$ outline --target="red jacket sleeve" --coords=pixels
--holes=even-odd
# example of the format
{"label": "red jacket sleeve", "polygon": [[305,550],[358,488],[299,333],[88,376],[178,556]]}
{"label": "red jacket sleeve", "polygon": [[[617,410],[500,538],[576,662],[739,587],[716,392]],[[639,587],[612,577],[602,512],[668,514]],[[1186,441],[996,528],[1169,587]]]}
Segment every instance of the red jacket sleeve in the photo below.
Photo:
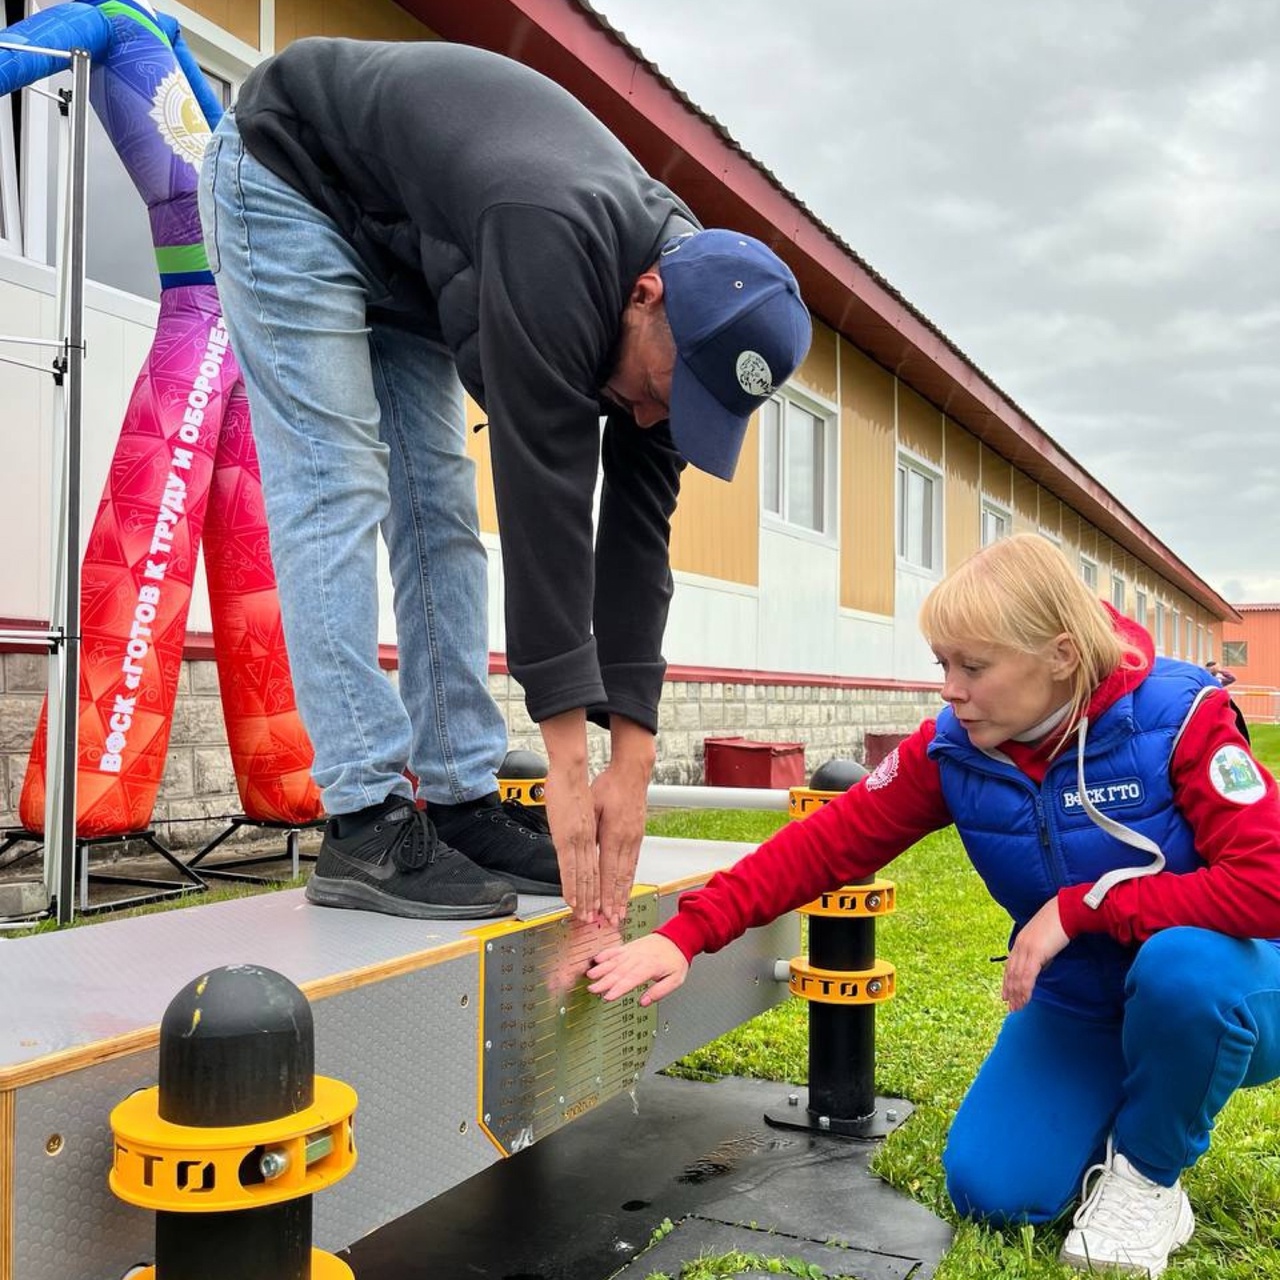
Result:
{"label": "red jacket sleeve", "polygon": [[734,866],[713,876],[703,888],[681,896],[677,915],[656,931],[675,943],[689,960],[700,952],[715,952],[750,928],[765,924],[826,892],[870,876],[925,835],[951,824],[952,818],[943,800],[937,766],[925,753],[934,733],[934,721],[926,721],[865,779],[805,819],[791,823]]}
{"label": "red jacket sleeve", "polygon": [[[1058,900],[1063,927],[1070,937],[1085,932],[1105,932],[1125,944],[1141,942],[1159,930],[1180,925],[1198,926],[1236,937],[1280,938],[1280,797],[1274,777],[1254,760],[1237,726],[1234,711],[1225,692],[1211,691],[1194,711],[1174,751],[1171,769],[1176,804],[1192,828],[1197,851],[1207,865],[1187,874],[1164,872],[1116,884],[1095,911],[1083,905],[1088,883],[1060,890]],[[1219,763],[1243,751],[1256,775],[1255,784],[1226,790],[1220,782]]]}

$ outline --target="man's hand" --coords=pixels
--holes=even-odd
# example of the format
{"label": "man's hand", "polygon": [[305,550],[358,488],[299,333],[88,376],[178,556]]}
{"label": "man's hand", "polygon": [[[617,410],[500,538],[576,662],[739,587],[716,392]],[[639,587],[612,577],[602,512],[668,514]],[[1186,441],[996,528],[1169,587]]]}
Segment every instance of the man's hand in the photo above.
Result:
{"label": "man's hand", "polygon": [[1019,933],[1008,956],[1003,977],[1002,996],[1011,1011],[1018,1011],[1027,1004],[1040,973],[1070,942],[1062,926],[1056,897],[1050,898]]}
{"label": "man's hand", "polygon": [[548,757],[546,792],[547,816],[561,874],[563,897],[579,919],[593,922],[600,907],[600,889],[597,848],[595,807],[588,779],[585,712],[578,710],[563,713],[542,722],[540,726]]}
{"label": "man's hand", "polygon": [[612,925],[619,926],[626,915],[646,818],[648,786],[656,754],[655,738],[647,729],[615,714],[611,716],[611,757],[609,766],[592,783],[599,853],[600,895],[603,916]]}
{"label": "man's hand", "polygon": [[587,971],[589,982],[588,990],[608,1001],[617,1000],[643,984],[653,983],[640,997],[639,1005],[646,1006],[675,991],[686,979],[690,965],[678,947],[660,934],[651,934],[624,945],[605,948],[592,961]]}

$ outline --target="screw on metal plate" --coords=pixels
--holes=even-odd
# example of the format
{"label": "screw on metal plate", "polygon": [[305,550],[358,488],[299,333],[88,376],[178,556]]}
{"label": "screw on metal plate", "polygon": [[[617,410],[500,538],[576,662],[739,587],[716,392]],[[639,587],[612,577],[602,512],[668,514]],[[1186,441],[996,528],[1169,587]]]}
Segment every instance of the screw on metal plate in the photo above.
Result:
{"label": "screw on metal plate", "polygon": [[51,1156],[55,1156],[61,1152],[64,1147],[65,1143],[63,1135],[57,1133],[53,1133],[46,1139],[45,1146],[46,1153]]}
{"label": "screw on metal plate", "polygon": [[789,1106],[798,1107],[799,1103],[799,1096],[794,1093],[788,1095],[787,1101]]}
{"label": "screw on metal plate", "polygon": [[259,1159],[259,1170],[264,1180],[270,1181],[281,1176],[287,1171],[289,1164],[287,1152],[276,1150],[268,1150]]}
{"label": "screw on metal plate", "polygon": [[460,997],[459,1001],[460,1007],[465,1008],[469,1005],[469,993],[463,993]]}
{"label": "screw on metal plate", "polygon": [[831,1121],[829,1116],[818,1116],[818,1125],[820,1129],[829,1130],[831,1126]]}

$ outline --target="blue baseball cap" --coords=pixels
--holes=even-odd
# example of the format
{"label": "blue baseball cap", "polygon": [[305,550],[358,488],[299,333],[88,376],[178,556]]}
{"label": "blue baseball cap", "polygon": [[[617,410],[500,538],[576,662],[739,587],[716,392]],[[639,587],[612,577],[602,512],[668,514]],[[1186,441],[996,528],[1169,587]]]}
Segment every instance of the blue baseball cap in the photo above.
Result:
{"label": "blue baseball cap", "polygon": [[720,229],[708,229],[676,237],[662,247],[658,261],[667,318],[677,351],[669,407],[669,426],[676,446],[689,464],[728,481],[732,478],[751,414],[790,377],[809,349],[813,327],[792,271],[765,244],[743,233]]}

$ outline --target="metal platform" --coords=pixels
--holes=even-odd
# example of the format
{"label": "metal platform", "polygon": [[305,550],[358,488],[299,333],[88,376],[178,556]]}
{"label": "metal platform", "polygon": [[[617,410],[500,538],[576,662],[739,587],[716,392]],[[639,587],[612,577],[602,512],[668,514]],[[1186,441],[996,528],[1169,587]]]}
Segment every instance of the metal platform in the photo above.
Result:
{"label": "metal platform", "polygon": [[[786,997],[774,964],[799,950],[799,919],[791,915],[698,962],[683,990],[656,1009],[640,1010],[633,998],[609,1006],[588,997],[576,977],[587,957],[609,939],[606,929],[572,922],[561,900],[522,896],[517,919],[480,924],[414,921],[310,906],[299,891],[284,891],[45,935],[0,940],[0,1280],[115,1280],[152,1256],[153,1216],[114,1200],[105,1186],[112,1153],[107,1114],[130,1091],[155,1084],[159,1022],[169,1001],[189,980],[220,964],[253,963],[280,971],[304,989],[314,1005],[317,1071],[352,1084],[360,1096],[354,1127],[360,1160],[352,1176],[315,1199],[315,1244],[336,1252],[631,1089],[636,1081]],[[627,933],[646,930],[674,913],[677,896],[750,849],[747,844],[649,839],[643,847]]]}

